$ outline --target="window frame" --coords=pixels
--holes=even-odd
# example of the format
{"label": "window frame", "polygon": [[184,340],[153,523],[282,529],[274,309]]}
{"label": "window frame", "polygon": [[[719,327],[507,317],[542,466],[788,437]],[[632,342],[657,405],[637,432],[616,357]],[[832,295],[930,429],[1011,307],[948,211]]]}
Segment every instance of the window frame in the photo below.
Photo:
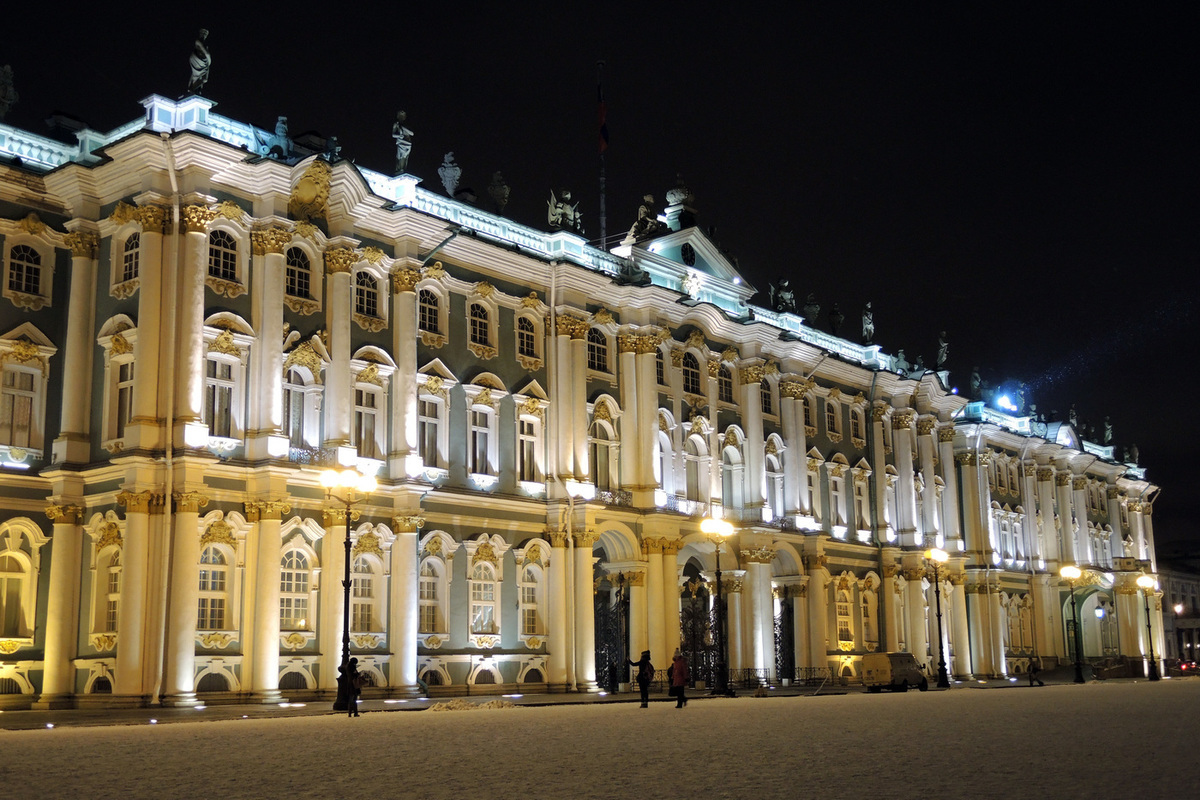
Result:
{"label": "window frame", "polygon": [[[52,243],[44,242],[24,234],[4,236],[3,249],[3,296],[17,307],[25,310],[36,311],[52,306],[56,249]],[[32,262],[25,260],[17,261],[14,255],[17,248],[22,248],[22,257],[28,251],[36,260]],[[29,291],[29,275],[25,268],[36,270],[33,274],[36,278],[36,291]],[[22,275],[14,274],[17,263],[22,265]],[[13,286],[14,282],[19,283],[17,287]]]}

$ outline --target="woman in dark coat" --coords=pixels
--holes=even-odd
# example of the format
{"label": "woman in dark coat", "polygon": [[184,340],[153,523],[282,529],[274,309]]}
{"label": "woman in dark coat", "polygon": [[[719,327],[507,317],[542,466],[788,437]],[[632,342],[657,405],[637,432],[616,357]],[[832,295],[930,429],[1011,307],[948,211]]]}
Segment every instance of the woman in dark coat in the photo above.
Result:
{"label": "woman in dark coat", "polygon": [[671,692],[677,699],[677,709],[685,706],[687,702],[685,691],[687,683],[690,677],[687,660],[680,650],[676,649],[670,673],[671,677]]}
{"label": "woman in dark coat", "polygon": [[650,650],[642,651],[640,659],[636,662],[632,661],[628,662],[630,666],[636,666],[639,668],[636,676],[636,680],[639,686],[641,697],[641,708],[648,708],[649,687],[654,675],[654,668],[650,660]]}

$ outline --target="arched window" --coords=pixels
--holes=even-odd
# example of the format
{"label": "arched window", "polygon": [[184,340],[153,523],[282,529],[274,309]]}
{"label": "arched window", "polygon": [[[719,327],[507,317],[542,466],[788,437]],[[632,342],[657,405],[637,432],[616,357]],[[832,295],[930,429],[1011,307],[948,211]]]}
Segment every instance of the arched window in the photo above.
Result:
{"label": "arched window", "polygon": [[232,437],[234,432],[233,419],[234,391],[236,387],[234,359],[220,353],[210,353],[206,361],[206,380],[205,387],[204,420],[208,427],[210,436],[223,437]]}
{"label": "arched window", "polygon": [[805,394],[802,399],[803,413],[803,423],[806,428],[812,429],[815,434],[815,414],[813,406],[813,401],[811,395]]}
{"label": "arched window", "polygon": [[874,614],[872,609],[871,596],[864,591],[861,596],[861,617],[864,643],[870,644],[874,643],[877,644],[877,638],[874,628]]}
{"label": "arched window", "polygon": [[356,632],[369,632],[377,629],[375,622],[375,609],[376,595],[375,576],[372,563],[365,557],[360,555],[354,559],[352,568],[351,631]]}
{"label": "arched window", "polygon": [[291,368],[285,375],[283,385],[283,427],[291,446],[299,448],[305,446],[305,422],[306,400],[305,383],[300,371]]}
{"label": "arched window", "polygon": [[294,247],[287,250],[286,255],[285,292],[288,296],[305,299],[312,298],[312,277],[311,262],[305,251],[299,248]]}
{"label": "arched window", "polygon": [[840,435],[841,432],[839,408],[837,403],[827,399],[825,402],[825,418],[827,434],[833,436]]}
{"label": "arched window", "polygon": [[11,248],[9,254],[8,287],[11,291],[27,294],[40,295],[42,270],[41,265],[41,255],[30,246],[19,244]]}
{"label": "arched window", "polygon": [[220,549],[214,546],[208,546],[201,552],[198,586],[199,591],[197,621],[197,630],[224,630],[226,626],[227,584],[227,561]]}
{"label": "arched window", "polygon": [[441,334],[440,309],[440,299],[436,292],[425,287],[418,292],[419,301],[418,305],[419,311],[418,325],[419,330],[433,334]]}
{"label": "arched window", "polygon": [[352,432],[352,444],[357,447],[359,457],[377,459],[381,457],[381,450],[377,435],[384,430],[380,420],[380,412],[383,405],[383,391],[377,387],[369,384],[356,384],[354,391],[354,426]]}
{"label": "arched window", "polygon": [[418,448],[424,467],[442,468],[443,464],[441,435],[443,424],[444,403],[441,399],[431,395],[422,395],[418,403]]}
{"label": "arched window", "polygon": [[761,409],[763,414],[770,415],[774,414],[773,407],[772,388],[769,381],[765,379],[760,382],[760,389]]}
{"label": "arched window", "polygon": [[698,394],[702,393],[699,364],[693,353],[685,353],[682,362],[683,389],[685,393]]}
{"label": "arched window", "polygon": [[616,449],[613,445],[609,429],[603,423],[597,422],[593,424],[590,439],[591,459],[593,483],[597,491],[612,491],[616,488],[614,478],[615,469],[614,462]]}
{"label": "arched window", "polygon": [[852,605],[849,593],[844,590],[837,590],[836,609],[838,633],[838,639],[842,642],[854,642],[852,622]]}
{"label": "arched window", "polygon": [[355,313],[370,317],[378,317],[378,289],[376,280],[370,273],[361,269],[355,276]]}
{"label": "arched window", "polygon": [[726,365],[722,364],[719,368],[717,377],[718,399],[719,402],[730,403],[734,403],[733,384],[733,378],[730,370]]}
{"label": "arched window", "polygon": [[110,633],[118,631],[118,622],[121,590],[122,586],[122,567],[121,550],[116,547],[107,547],[97,554],[94,573],[93,600],[92,633]]}
{"label": "arched window", "polygon": [[434,559],[430,558],[421,563],[419,590],[419,632],[424,634],[445,632],[445,616],[443,608],[444,590],[443,567]]}
{"label": "arched window", "polygon": [[673,494],[675,485],[673,470],[672,446],[670,437],[666,431],[659,430],[655,439],[654,467],[655,473],[655,480],[663,491],[669,494]]}
{"label": "arched window", "polygon": [[775,455],[767,455],[765,459],[767,494],[768,505],[772,513],[772,519],[780,519],[785,515],[784,503],[783,480],[783,472],[779,458]]}
{"label": "arched window", "polygon": [[520,587],[520,604],[521,636],[527,637],[534,636],[541,636],[544,632],[544,627],[540,605],[541,570],[538,566],[530,564],[526,566],[522,572]]}
{"label": "arched window", "polygon": [[656,350],[656,376],[657,384],[661,386],[666,385],[665,370],[665,359],[662,350]]}
{"label": "arched window", "polygon": [[140,234],[134,231],[125,240],[123,248],[121,282],[132,280],[138,277],[139,273],[140,249]]}
{"label": "arched window", "polygon": [[519,480],[527,482],[537,482],[542,479],[538,465],[538,456],[540,436],[540,422],[535,416],[518,416],[517,425],[517,471]]}
{"label": "arched window", "polygon": [[862,410],[857,408],[852,408],[850,412],[850,432],[852,439],[859,440],[864,440],[864,423]]}
{"label": "arched window", "polygon": [[496,614],[496,586],[495,573],[491,565],[482,561],[474,565],[469,579],[470,606],[470,633],[475,634],[494,634],[498,632],[498,622]]}
{"label": "arched window", "polygon": [[208,274],[212,277],[229,281],[237,281],[237,242],[229,232],[221,229],[210,231],[209,238],[209,255]]}
{"label": "arched window", "polygon": [[492,456],[494,411],[481,406],[469,408],[470,429],[469,434],[469,470],[472,474],[489,476],[494,474]]}
{"label": "arched window", "polygon": [[686,481],[685,495],[687,500],[699,502],[703,500],[701,475],[703,454],[698,436],[690,436],[685,443],[684,452],[685,461]]}
{"label": "arched window", "polygon": [[486,347],[490,347],[489,311],[486,307],[478,303],[472,303],[469,310],[469,341],[474,344]]}
{"label": "arched window", "polygon": [[606,372],[609,371],[608,360],[608,348],[607,339],[602,331],[596,328],[589,328],[587,336],[588,369]]}
{"label": "arched window", "polygon": [[310,565],[307,557],[303,552],[293,549],[284,554],[281,562],[280,585],[280,630],[310,630],[309,617]]}
{"label": "arched window", "polygon": [[535,327],[533,321],[527,317],[522,317],[517,320],[518,355],[534,358],[537,357],[536,334]]}

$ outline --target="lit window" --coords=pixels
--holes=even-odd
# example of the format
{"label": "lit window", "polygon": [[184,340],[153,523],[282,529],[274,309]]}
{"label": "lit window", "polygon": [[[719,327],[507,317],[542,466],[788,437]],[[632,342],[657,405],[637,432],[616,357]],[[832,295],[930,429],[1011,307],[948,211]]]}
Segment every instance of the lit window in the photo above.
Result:
{"label": "lit window", "polygon": [[490,452],[493,413],[489,410],[480,410],[472,409],[470,412],[469,471],[474,474],[481,475],[492,475]]}
{"label": "lit window", "polygon": [[841,434],[840,424],[839,409],[836,403],[827,400],[825,404],[826,429],[828,434]]}
{"label": "lit window", "polygon": [[469,319],[469,339],[471,343],[482,346],[490,346],[489,312],[482,304],[474,303],[470,306]]}
{"label": "lit window", "polygon": [[444,632],[444,615],[442,611],[441,602],[443,591],[442,569],[433,559],[427,559],[421,564],[419,587],[419,632],[424,634],[431,633]]}
{"label": "lit window", "polygon": [[356,632],[368,632],[376,629],[373,616],[375,596],[374,575],[370,562],[364,556],[359,556],[353,561],[351,596],[351,631]]}
{"label": "lit window", "polygon": [[718,371],[717,381],[719,402],[730,403],[734,403],[733,386],[733,381],[730,369],[726,365],[721,365]]}
{"label": "lit window", "polygon": [[421,331],[433,334],[441,334],[440,313],[440,297],[432,290],[427,288],[419,290],[418,299],[419,312],[418,317],[418,326]]}
{"label": "lit window", "polygon": [[4,364],[0,389],[0,444],[14,447],[25,448],[34,446],[35,434],[35,411],[39,410],[38,376],[31,370],[11,364]]}
{"label": "lit window", "polygon": [[436,400],[421,398],[418,407],[419,420],[418,425],[418,446],[423,465],[432,468],[441,468],[443,464],[441,441],[439,434],[442,421],[442,413],[444,406]]}
{"label": "lit window", "polygon": [[307,394],[304,379],[298,370],[291,369],[284,375],[283,390],[283,430],[288,437],[290,446],[299,448],[306,446],[305,435],[305,423]]}
{"label": "lit window", "polygon": [[518,466],[518,477],[520,481],[533,482],[540,480],[537,460],[539,424],[536,419],[521,417],[518,421],[518,448],[517,452]]}
{"label": "lit window", "polygon": [[217,547],[209,546],[201,553],[198,585],[199,591],[197,625],[198,630],[221,630],[225,628],[227,589],[227,561],[224,555]]}
{"label": "lit window", "polygon": [[544,629],[540,604],[540,595],[541,571],[536,565],[527,565],[522,572],[522,577],[520,587],[520,607],[521,635],[526,637],[543,635]]}
{"label": "lit window", "polygon": [[118,628],[118,615],[121,585],[121,573],[120,554],[117,550],[108,565],[106,581],[105,613],[101,628],[105,632],[116,632]]}
{"label": "lit window", "polygon": [[211,436],[228,438],[233,436],[233,404],[235,383],[234,376],[235,365],[229,361],[210,355],[206,362],[206,380],[205,387],[204,420]]}
{"label": "lit window", "polygon": [[813,401],[810,395],[805,394],[803,398],[803,423],[806,428],[815,428],[815,414],[813,406]]}
{"label": "lit window", "polygon": [[851,438],[860,440],[864,439],[864,430],[863,412],[859,409],[851,409],[850,416]]}
{"label": "lit window", "polygon": [[656,376],[657,384],[661,386],[666,385],[665,370],[665,359],[662,350],[656,350]]}
{"label": "lit window", "polygon": [[701,394],[701,384],[699,364],[695,356],[691,353],[685,353],[682,363],[683,389],[685,393],[696,394]]}
{"label": "lit window", "polygon": [[209,276],[228,281],[237,281],[237,263],[238,257],[236,241],[228,231],[218,229],[209,233],[209,257],[208,272]]}
{"label": "lit window", "polygon": [[286,251],[285,291],[288,296],[305,299],[311,298],[312,269],[310,259],[302,249],[293,247]]}
{"label": "lit window", "polygon": [[281,630],[311,630],[309,622],[310,567],[308,559],[302,551],[290,550],[281,559],[279,613]]}
{"label": "lit window", "polygon": [[491,565],[480,561],[473,568],[470,578],[470,633],[475,634],[494,634],[498,632],[498,622],[496,618],[496,587],[495,574]]}
{"label": "lit window", "polygon": [[760,385],[760,393],[762,414],[773,415],[773,408],[772,389],[770,383],[764,379]]}
{"label": "lit window", "polygon": [[40,254],[31,247],[24,245],[15,245],[10,249],[8,280],[8,287],[11,291],[33,295],[40,295],[42,271]]}
{"label": "lit window", "polygon": [[121,282],[133,280],[139,276],[140,246],[140,233],[134,232],[127,237],[124,243],[121,276]]}
{"label": "lit window", "polygon": [[587,345],[588,369],[608,372],[608,351],[607,340],[603,332],[596,328],[589,328],[587,335]]}
{"label": "lit window", "polygon": [[22,603],[26,592],[26,583],[29,577],[23,563],[14,556],[0,553],[0,637],[21,637],[25,614]]}
{"label": "lit window", "polygon": [[369,317],[378,317],[379,294],[376,280],[371,274],[365,271],[359,271],[355,277],[355,313]]}
{"label": "lit window", "polygon": [[535,326],[532,320],[526,317],[522,317],[517,320],[517,328],[518,350],[519,355],[530,357],[537,357],[536,338]]}
{"label": "lit window", "polygon": [[838,632],[838,640],[844,642],[854,642],[852,625],[851,600],[849,594],[843,590],[837,591],[836,609]]}
{"label": "lit window", "polygon": [[600,422],[593,423],[590,439],[592,477],[594,486],[597,491],[612,491],[616,489],[616,458],[617,448],[606,425]]}
{"label": "lit window", "polygon": [[353,439],[352,444],[358,449],[359,457],[376,459],[380,457],[381,450],[377,438],[377,432],[382,430],[378,423],[380,392],[373,387],[355,386],[355,395]]}

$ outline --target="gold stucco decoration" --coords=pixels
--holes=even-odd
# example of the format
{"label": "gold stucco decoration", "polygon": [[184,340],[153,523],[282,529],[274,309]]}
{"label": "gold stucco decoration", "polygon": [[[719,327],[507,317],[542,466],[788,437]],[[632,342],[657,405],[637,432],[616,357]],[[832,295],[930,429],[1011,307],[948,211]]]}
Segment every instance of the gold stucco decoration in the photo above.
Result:
{"label": "gold stucco decoration", "polygon": [[255,255],[278,254],[283,254],[293,238],[292,232],[278,227],[270,227],[257,230],[251,232],[252,251]]}
{"label": "gold stucco decoration", "polygon": [[443,550],[441,539],[437,536],[432,536],[425,544],[424,549],[427,555],[432,556],[438,556],[442,554]]}
{"label": "gold stucco decoration", "polygon": [[381,248],[373,246],[368,246],[362,249],[362,255],[365,260],[373,265],[379,265],[387,255]]}
{"label": "gold stucco decoration", "polygon": [[206,206],[194,205],[188,205],[183,208],[182,218],[184,223],[185,231],[190,232],[206,232],[208,226],[216,217],[216,212]]}
{"label": "gold stucco decoration", "polygon": [[35,213],[30,212],[28,215],[17,223],[17,227],[21,230],[31,235],[39,235],[45,231],[47,226],[40,219]]}
{"label": "gold stucco decoration", "polygon": [[410,292],[414,291],[416,285],[422,278],[421,272],[417,269],[409,267],[403,267],[395,270],[392,274],[392,287],[394,293]]}
{"label": "gold stucco decoration", "polygon": [[352,553],[352,557],[356,557],[364,553],[374,554],[382,559],[383,553],[379,537],[375,533],[368,531],[360,535],[354,546]]}
{"label": "gold stucco decoration", "polygon": [[436,261],[432,264],[427,266],[421,271],[424,278],[440,281],[447,275],[441,261]]}
{"label": "gold stucco decoration", "polygon": [[350,273],[354,264],[359,261],[359,254],[355,250],[348,248],[334,248],[325,251],[324,255],[326,274]]}
{"label": "gold stucco decoration", "polygon": [[99,237],[95,233],[84,231],[69,232],[64,238],[67,245],[71,248],[73,256],[93,259],[96,258],[99,242]]}
{"label": "gold stucco decoration", "polygon": [[225,200],[219,204],[216,210],[217,215],[229,220],[240,221],[243,217],[245,213],[241,207],[235,202],[231,200]]}
{"label": "gold stucco decoration", "polygon": [[535,290],[521,300],[521,306],[524,308],[535,308],[540,306],[541,302]]}
{"label": "gold stucco decoration", "polygon": [[382,380],[379,373],[379,369],[377,364],[372,363],[359,372],[356,377],[356,381],[360,383],[366,383],[375,385],[382,388]]}
{"label": "gold stucco decoration", "polygon": [[300,366],[309,370],[314,377],[319,374],[322,364],[320,357],[309,342],[305,342],[289,352],[284,363],[284,372],[294,366]]}
{"label": "gold stucco decoration", "polygon": [[606,401],[600,401],[594,406],[593,419],[596,421],[612,421],[612,414]]}
{"label": "gold stucco decoration", "polygon": [[493,285],[486,281],[479,281],[474,288],[474,293],[484,298],[488,298],[496,291]]}
{"label": "gold stucco decoration", "polygon": [[133,347],[125,337],[120,333],[115,333],[111,339],[110,352],[113,355],[123,355],[133,353]]}
{"label": "gold stucco decoration", "polygon": [[138,211],[136,207],[122,201],[117,203],[113,210],[109,216],[109,220],[119,225],[124,225],[129,223],[138,219]]}
{"label": "gold stucco decoration", "polygon": [[208,525],[201,536],[200,545],[201,550],[210,544],[222,544],[234,549],[238,546],[231,526],[224,520],[218,519]]}
{"label": "gold stucco decoration", "polygon": [[607,325],[612,323],[614,319],[610,311],[603,307],[593,314],[593,320],[595,324],[602,325]]}
{"label": "gold stucco decoration", "polygon": [[118,523],[110,521],[100,526],[98,530],[94,549],[97,554],[109,546],[123,547],[123,540]]}
{"label": "gold stucco decoration", "polygon": [[312,240],[319,231],[317,226],[306,220],[302,220],[295,223],[294,230],[295,235]]}
{"label": "gold stucco decoration", "polygon": [[242,355],[242,351],[235,341],[232,332],[227,329],[219,334],[208,346],[208,351],[222,353],[240,358]]}
{"label": "gold stucco decoration", "polygon": [[318,158],[312,162],[293,188],[289,199],[288,210],[289,215],[298,220],[309,220],[327,215],[327,206],[330,193],[332,170],[328,162]]}
{"label": "gold stucco decoration", "polygon": [[525,557],[526,562],[535,564],[542,565],[542,552],[540,546],[536,544],[532,545],[526,550]]}
{"label": "gold stucco decoration", "polygon": [[492,564],[494,566],[498,566],[498,557],[493,547],[490,543],[485,541],[479,544],[472,558],[471,562],[472,566],[482,561]]}
{"label": "gold stucco decoration", "polygon": [[705,334],[699,329],[694,329],[689,335],[686,341],[686,347],[691,348],[697,348],[703,350],[706,346]]}
{"label": "gold stucco decoration", "polygon": [[430,375],[425,381],[423,385],[423,391],[446,400],[448,393],[443,380],[440,376],[434,375]]}

